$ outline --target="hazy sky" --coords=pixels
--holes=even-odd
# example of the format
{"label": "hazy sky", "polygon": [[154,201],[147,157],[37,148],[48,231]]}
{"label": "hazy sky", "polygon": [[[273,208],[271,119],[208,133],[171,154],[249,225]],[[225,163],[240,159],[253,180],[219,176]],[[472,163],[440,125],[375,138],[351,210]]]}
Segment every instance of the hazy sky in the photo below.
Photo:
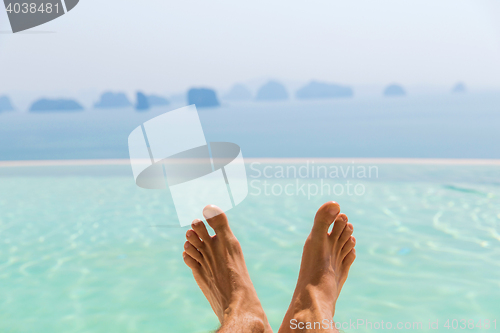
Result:
{"label": "hazy sky", "polygon": [[497,0],[378,0],[306,1],[284,0],[221,1],[189,0],[176,1],[80,0],[79,6],[60,18],[31,30],[39,33],[7,34],[10,29],[4,7],[0,12],[0,94],[23,91],[66,92],[99,91],[105,89],[133,91],[140,88],[148,92],[180,92],[191,86],[211,86],[223,90],[236,82],[254,82],[266,78],[275,78],[291,82],[304,82],[314,79],[357,85],[380,85],[397,81],[405,85],[429,85],[449,87],[459,80],[465,81],[469,87],[480,89],[500,89],[500,7]]}

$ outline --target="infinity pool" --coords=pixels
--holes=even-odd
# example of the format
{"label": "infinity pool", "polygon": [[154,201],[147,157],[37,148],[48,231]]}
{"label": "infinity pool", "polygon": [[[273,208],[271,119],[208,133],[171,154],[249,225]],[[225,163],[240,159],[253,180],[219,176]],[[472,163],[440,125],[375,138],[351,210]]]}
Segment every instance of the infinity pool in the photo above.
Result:
{"label": "infinity pool", "polygon": [[[409,164],[379,164],[376,176],[327,178],[267,175],[259,174],[267,164],[248,165],[250,192],[245,202],[228,212],[231,225],[242,245],[250,273],[272,326],[277,332],[295,286],[303,243],[310,229],[316,209],[327,200],[337,200],[354,225],[357,242],[357,258],[337,305],[336,321],[342,323],[363,321],[374,323],[422,323],[422,331],[450,331],[452,320],[490,321],[490,328],[472,331],[494,331],[493,320],[500,326],[500,166]],[[0,332],[68,333],[73,332],[209,332],[217,329],[218,321],[181,258],[186,228],[178,227],[176,214],[168,191],[146,190],[136,187],[128,165],[0,167]],[[347,181],[358,188],[357,192],[326,193],[326,187],[333,189],[335,184],[346,185]],[[355,328],[344,326],[344,332],[368,332],[373,330],[363,325]],[[309,192],[291,191],[296,185],[305,185]],[[439,324],[437,330],[428,328],[429,322]],[[288,194],[278,192],[290,184]],[[324,193],[314,191],[316,185],[325,189]],[[275,162],[268,171],[277,171]],[[264,181],[269,190],[266,195]],[[444,327],[448,319],[450,328]]]}

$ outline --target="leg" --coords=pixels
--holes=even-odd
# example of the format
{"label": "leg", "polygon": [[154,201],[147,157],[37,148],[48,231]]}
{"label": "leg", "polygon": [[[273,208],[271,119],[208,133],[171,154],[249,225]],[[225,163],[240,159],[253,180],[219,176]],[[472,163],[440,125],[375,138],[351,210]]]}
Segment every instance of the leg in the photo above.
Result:
{"label": "leg", "polygon": [[[297,284],[292,300],[279,331],[280,332],[338,332],[331,323],[335,312],[335,305],[342,287],[346,280],[350,268],[355,258],[355,239],[352,235],[353,231],[353,225],[348,223],[346,214],[340,214],[340,206],[334,202],[330,202],[323,205],[317,212],[312,230],[305,243],[303,252],[302,261]],[[328,233],[329,226],[335,221],[332,231]]]}
{"label": "leg", "polygon": [[195,280],[209,302],[213,310],[219,319],[221,326],[218,332],[224,333],[255,332],[272,332],[247,270],[240,244],[230,229],[226,215],[217,206],[208,206],[202,211],[208,223],[214,230],[216,235],[211,237],[202,221],[196,219],[192,225],[192,229],[186,233],[187,241],[184,247],[183,257],[185,262],[192,270]]}

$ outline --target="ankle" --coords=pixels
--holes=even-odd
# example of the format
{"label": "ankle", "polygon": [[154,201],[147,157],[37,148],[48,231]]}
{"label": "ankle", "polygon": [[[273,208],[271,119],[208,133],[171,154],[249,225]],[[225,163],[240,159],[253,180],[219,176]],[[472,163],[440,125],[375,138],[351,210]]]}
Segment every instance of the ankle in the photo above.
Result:
{"label": "ankle", "polygon": [[248,312],[246,313],[239,313],[233,312],[229,314],[224,316],[224,320],[221,324],[221,328],[218,332],[224,333],[227,332],[240,332],[241,328],[244,327],[246,332],[259,333],[265,333],[272,332],[268,323],[266,319]]}
{"label": "ankle", "polygon": [[289,310],[293,316],[297,316],[310,318],[323,319],[329,319],[333,318],[335,312],[336,298],[332,303],[332,299],[322,291],[322,289],[312,285],[304,286],[299,293],[294,294],[293,300]]}
{"label": "ankle", "polygon": [[272,332],[268,323],[266,315],[258,299],[253,301],[249,298],[242,298],[239,300],[234,302],[224,311],[223,322],[226,323],[230,322],[237,323],[253,329],[248,332]]}

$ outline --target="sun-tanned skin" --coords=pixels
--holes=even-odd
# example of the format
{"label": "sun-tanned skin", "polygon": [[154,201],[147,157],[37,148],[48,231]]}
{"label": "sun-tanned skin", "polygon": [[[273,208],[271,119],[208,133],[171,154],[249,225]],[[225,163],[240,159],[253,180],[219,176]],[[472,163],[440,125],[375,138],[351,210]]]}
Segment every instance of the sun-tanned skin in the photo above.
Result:
{"label": "sun-tanned skin", "polygon": [[[316,214],[312,230],[305,243],[303,252],[302,261],[297,284],[291,303],[278,333],[297,332],[338,332],[331,324],[326,330],[324,326],[308,329],[306,323],[322,323],[324,319],[331,320],[335,312],[335,305],[341,289],[347,278],[349,270],[355,259],[355,239],[352,235],[353,231],[353,225],[349,223],[346,214],[340,214],[340,206],[334,202],[328,202],[321,207]],[[330,225],[335,221],[332,231],[328,232]],[[296,323],[305,323],[300,326]],[[294,319],[294,325],[290,324]],[[299,329],[302,325],[303,329]]]}
{"label": "sun-tanned skin", "polygon": [[[186,233],[187,241],[183,255],[185,263],[191,268],[196,281],[218,317],[221,324],[220,332],[272,332],[247,271],[240,245],[230,228],[225,214],[217,206],[206,206],[203,212],[208,223],[215,231],[216,235],[211,237],[202,221],[194,220],[191,230]],[[338,332],[334,329],[307,329],[305,323],[321,322],[325,319],[332,320],[335,310],[335,304],[355,257],[355,240],[352,236],[353,226],[347,222],[347,216],[340,214],[340,206],[333,201],[323,205],[317,212],[311,233],[305,243],[298,281],[292,300],[279,331],[283,333],[292,332]],[[291,326],[292,319],[296,323],[304,323],[304,329],[291,329],[301,325]],[[335,221],[331,234],[328,232],[330,225]]]}
{"label": "sun-tanned skin", "polygon": [[221,326],[218,332],[224,333],[255,332],[272,332],[247,270],[240,244],[230,229],[226,215],[217,206],[208,206],[202,211],[209,225],[215,230],[216,235],[211,237],[202,221],[196,219],[192,225],[192,229],[186,233],[187,242],[185,243],[183,257],[185,262],[192,270],[195,280],[209,302],[213,310],[219,319]]}

